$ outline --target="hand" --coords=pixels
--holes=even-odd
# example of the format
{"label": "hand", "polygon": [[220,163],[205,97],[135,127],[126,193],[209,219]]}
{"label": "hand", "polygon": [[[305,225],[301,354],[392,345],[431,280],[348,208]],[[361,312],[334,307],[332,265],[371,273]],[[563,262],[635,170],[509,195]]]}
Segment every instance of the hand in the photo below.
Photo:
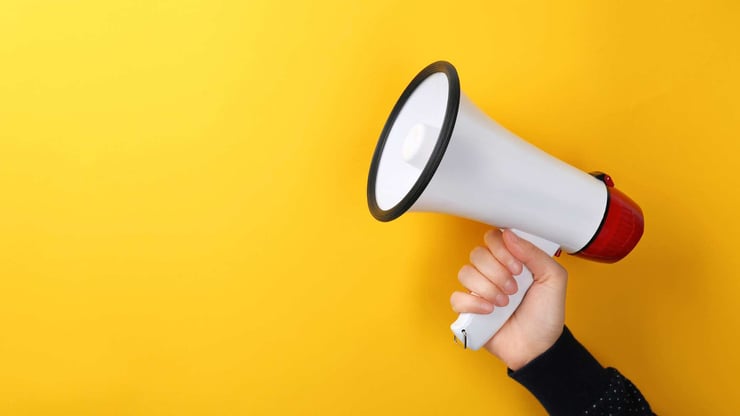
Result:
{"label": "hand", "polygon": [[451,295],[452,309],[459,313],[467,312],[482,314],[491,313],[496,306],[508,305],[508,296],[517,292],[518,288],[512,276],[519,275],[524,264],[532,272],[534,281],[517,310],[484,347],[504,362],[511,370],[517,370],[550,348],[562,333],[564,325],[565,299],[567,280],[567,271],[551,257],[529,242],[520,238],[510,231],[489,230],[483,237],[487,247],[476,247],[470,252],[470,263],[462,267],[458,275],[459,281],[472,293],[456,292]]}

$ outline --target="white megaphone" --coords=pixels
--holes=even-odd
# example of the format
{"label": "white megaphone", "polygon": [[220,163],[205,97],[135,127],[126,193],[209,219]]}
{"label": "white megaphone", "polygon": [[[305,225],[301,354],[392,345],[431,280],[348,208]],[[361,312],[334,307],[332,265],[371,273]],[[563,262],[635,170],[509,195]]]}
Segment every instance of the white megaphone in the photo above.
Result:
{"label": "white megaphone", "polygon": [[[597,261],[614,262],[626,256],[635,246],[643,233],[644,219],[639,206],[615,188],[610,176],[601,173],[587,174],[551,156],[506,130],[479,110],[461,91],[457,72],[450,63],[440,61],[427,66],[412,80],[395,105],[381,133],[370,167],[367,190],[369,208],[374,217],[381,221],[390,221],[409,211],[442,212],[513,230],[552,256],[560,250]],[[497,307],[488,315],[464,313],[451,325],[455,337],[463,342],[466,348],[479,349],[496,333],[516,309],[533,281],[531,273],[525,268],[516,278],[519,288],[506,307]]]}

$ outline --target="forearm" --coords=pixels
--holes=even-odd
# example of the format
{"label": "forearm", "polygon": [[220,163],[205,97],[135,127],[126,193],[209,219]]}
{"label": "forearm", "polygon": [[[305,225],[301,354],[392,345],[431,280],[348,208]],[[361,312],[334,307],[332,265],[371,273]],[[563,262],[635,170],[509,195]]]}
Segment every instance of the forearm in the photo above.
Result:
{"label": "forearm", "polygon": [[650,407],[638,390],[614,368],[603,368],[594,357],[577,341],[566,327],[560,337],[552,347],[517,371],[509,371],[509,375],[530,391],[550,414],[555,416],[590,415],[610,414],[615,415],[653,415]]}

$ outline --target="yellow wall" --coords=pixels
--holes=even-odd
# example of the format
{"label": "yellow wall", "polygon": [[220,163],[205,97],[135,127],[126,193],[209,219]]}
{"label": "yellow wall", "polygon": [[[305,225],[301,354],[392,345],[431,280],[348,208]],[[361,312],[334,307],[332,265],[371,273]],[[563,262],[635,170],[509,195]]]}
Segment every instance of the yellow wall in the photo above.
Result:
{"label": "yellow wall", "polygon": [[504,366],[485,353],[464,352],[451,344],[449,295],[457,286],[455,274],[486,227],[441,215],[410,215],[390,224],[377,223],[366,210],[365,183],[371,152],[390,108],[413,74],[433,60],[446,59],[456,64],[465,90],[486,112],[536,145],[582,169],[607,171],[645,210],[647,231],[639,247],[625,261],[609,266],[563,257],[571,275],[567,322],[603,364],[616,366],[637,384],[661,415],[737,414],[740,341],[737,160],[740,149],[740,9],[736,2],[467,1],[205,1],[47,1],[7,0],[0,4],[0,414],[8,415],[513,414],[544,414],[532,397],[506,376]]}

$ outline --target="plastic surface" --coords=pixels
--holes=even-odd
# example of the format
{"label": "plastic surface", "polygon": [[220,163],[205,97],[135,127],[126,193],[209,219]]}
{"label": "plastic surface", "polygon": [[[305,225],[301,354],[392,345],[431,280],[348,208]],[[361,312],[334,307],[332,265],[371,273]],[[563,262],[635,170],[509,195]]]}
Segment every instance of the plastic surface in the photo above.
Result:
{"label": "plastic surface", "polygon": [[[478,350],[489,340],[494,336],[520,305],[527,291],[533,282],[532,273],[524,266],[522,273],[514,277],[518,285],[518,292],[509,296],[509,303],[503,307],[496,306],[490,314],[461,313],[455,322],[451,324],[451,329],[457,339],[463,343],[467,349]],[[531,242],[551,256],[555,255],[559,248],[558,244],[518,230],[512,230],[519,236]]]}
{"label": "plastic surface", "polygon": [[[449,82],[445,74],[437,72],[427,77],[412,91],[390,127],[380,157],[375,179],[375,199],[379,208],[383,210],[390,210],[404,199],[416,184],[439,137],[438,133],[445,117],[447,106]],[[436,130],[433,140],[426,144],[426,152],[418,156],[417,167],[407,163],[403,155],[408,155],[408,148],[404,149],[409,137],[418,132],[419,126],[426,126],[428,130]]]}
{"label": "plastic surface", "polygon": [[[607,187],[598,179],[551,156],[502,127],[482,112],[462,93],[453,133],[441,162],[426,188],[409,211],[443,212],[503,228],[518,229],[557,243],[568,253],[577,252],[590,242],[602,223],[607,203]],[[417,169],[406,163],[400,155],[398,163],[406,166],[395,170],[401,176],[408,169]],[[407,181],[402,176],[398,181]],[[401,155],[401,144],[397,149]]]}
{"label": "plastic surface", "polygon": [[607,211],[602,225],[593,239],[585,248],[576,254],[577,256],[600,262],[612,263],[622,259],[637,245],[644,231],[644,217],[641,209],[634,201],[616,188],[608,185],[609,201]]}

